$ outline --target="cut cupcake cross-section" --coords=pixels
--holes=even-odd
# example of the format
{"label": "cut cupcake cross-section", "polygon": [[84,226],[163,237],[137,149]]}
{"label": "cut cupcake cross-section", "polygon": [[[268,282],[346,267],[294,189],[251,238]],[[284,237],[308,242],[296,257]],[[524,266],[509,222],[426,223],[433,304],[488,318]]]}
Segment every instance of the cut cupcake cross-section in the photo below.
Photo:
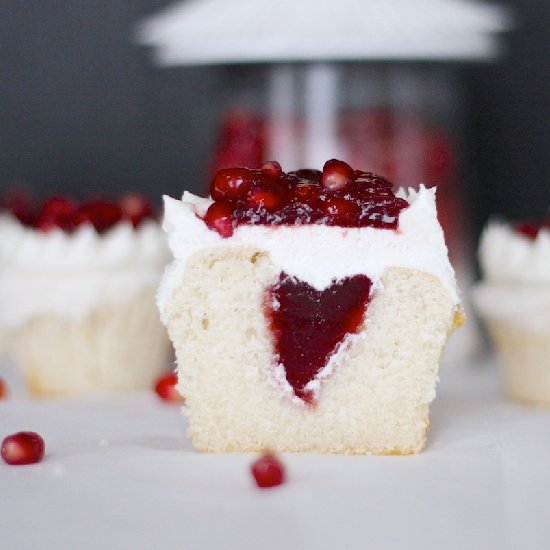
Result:
{"label": "cut cupcake cross-section", "polygon": [[175,260],[165,274],[158,295],[159,308],[174,345],[181,371],[179,390],[187,397],[184,410],[189,419],[189,433],[197,449],[207,451],[304,451],[350,453],[405,454],[419,451],[425,444],[430,403],[434,399],[438,365],[448,335],[461,323],[462,315],[455,280],[435,208],[435,189],[403,190],[394,195],[392,183],[374,174],[358,171],[333,158],[321,171],[308,169],[285,173],[275,161],[254,170],[240,168],[220,171],[213,180],[210,199],[185,193],[181,201],[166,198],[164,225]]}

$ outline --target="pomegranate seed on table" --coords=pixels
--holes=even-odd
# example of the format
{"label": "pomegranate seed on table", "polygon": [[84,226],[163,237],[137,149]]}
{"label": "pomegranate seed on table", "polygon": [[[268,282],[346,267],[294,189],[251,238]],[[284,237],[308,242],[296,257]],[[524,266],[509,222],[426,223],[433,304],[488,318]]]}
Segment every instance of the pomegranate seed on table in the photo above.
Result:
{"label": "pomegranate seed on table", "polygon": [[285,468],[283,464],[274,453],[266,450],[251,466],[251,471],[258,487],[263,488],[268,488],[280,485],[285,482]]}
{"label": "pomegranate seed on table", "polygon": [[10,465],[25,465],[37,463],[43,459],[45,452],[45,444],[43,438],[38,434],[34,432],[19,432],[8,436],[3,440],[0,453],[4,461]]}
{"label": "pomegranate seed on table", "polygon": [[1,377],[0,380],[0,399],[3,399],[7,397],[8,395],[8,391],[7,386],[3,379]]}
{"label": "pomegranate seed on table", "polygon": [[182,403],[184,400],[183,396],[179,393],[176,387],[178,381],[176,373],[171,373],[166,375],[161,376],[157,381],[155,385],[155,391],[160,398],[166,401],[178,403]]}
{"label": "pomegranate seed on table", "polygon": [[331,159],[324,164],[321,180],[324,187],[331,191],[341,190],[348,186],[354,179],[355,175],[353,170],[347,163],[335,159]]}

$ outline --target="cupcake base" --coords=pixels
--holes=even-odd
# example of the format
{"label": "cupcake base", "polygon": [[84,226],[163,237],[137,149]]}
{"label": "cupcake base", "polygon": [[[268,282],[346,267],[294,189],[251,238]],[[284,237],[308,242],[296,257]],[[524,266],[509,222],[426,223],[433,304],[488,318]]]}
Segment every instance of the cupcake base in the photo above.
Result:
{"label": "cupcake base", "polygon": [[506,392],[512,398],[522,402],[550,407],[550,331],[537,331],[524,328],[502,320],[492,319],[486,319],[486,323],[497,350],[498,355],[502,365]]}
{"label": "cupcake base", "polygon": [[319,398],[314,405],[307,405],[296,398],[277,372],[270,333],[263,308],[266,289],[275,283],[280,274],[265,252],[246,247],[207,249],[189,259],[181,284],[173,293],[165,311],[170,335],[175,347],[179,366],[180,390],[186,397],[184,411],[189,418],[189,433],[195,447],[202,451],[258,451],[267,448],[277,451],[308,451],[324,453],[407,454],[418,452],[424,447],[429,423],[429,405],[434,398],[439,362],[446,339],[461,317],[448,292],[434,276],[408,269],[388,269],[383,279],[383,289],[375,292],[368,306],[366,319],[359,333],[351,338],[326,379],[320,380]]}
{"label": "cupcake base", "polygon": [[60,317],[41,316],[30,320],[13,334],[11,351],[26,380],[29,390],[34,394],[46,396],[87,394],[124,391],[150,387],[155,379],[167,368],[170,359],[170,348],[165,329],[160,322],[154,300],[154,291],[150,290],[141,293],[126,303],[104,305],[96,309],[87,318],[78,321]]}

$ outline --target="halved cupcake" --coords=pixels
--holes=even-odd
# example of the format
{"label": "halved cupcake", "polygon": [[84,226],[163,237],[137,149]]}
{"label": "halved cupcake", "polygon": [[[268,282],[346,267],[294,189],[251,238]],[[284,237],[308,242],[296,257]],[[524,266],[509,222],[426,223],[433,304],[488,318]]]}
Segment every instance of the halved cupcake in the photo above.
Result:
{"label": "halved cupcake", "polygon": [[278,451],[304,451],[346,453],[411,454],[424,448],[429,421],[429,405],[434,398],[439,362],[448,335],[463,321],[454,275],[436,213],[434,190],[404,191],[396,198],[390,182],[369,172],[354,171],[342,161],[330,160],[323,169],[284,173],[276,162],[267,163],[257,170],[233,169],[219,171],[211,185],[211,198],[202,199],[185,192],[182,200],[166,198],[164,226],[175,259],[163,278],[158,299],[161,314],[174,344],[179,366],[180,390],[186,397],[185,411],[190,421],[189,433],[196,448],[205,451],[255,451],[268,448]]}

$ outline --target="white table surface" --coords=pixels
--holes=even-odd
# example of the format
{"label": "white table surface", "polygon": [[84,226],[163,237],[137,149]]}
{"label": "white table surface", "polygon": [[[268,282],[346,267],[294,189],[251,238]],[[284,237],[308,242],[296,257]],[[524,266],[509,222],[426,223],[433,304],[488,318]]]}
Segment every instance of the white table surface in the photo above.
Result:
{"label": "white table surface", "polygon": [[19,430],[36,430],[45,438],[47,450],[42,464],[12,468],[0,461],[0,546],[1,550],[38,549],[70,550],[105,549],[340,549],[431,549],[444,550],[549,549],[550,539],[550,411],[531,409],[503,399],[497,367],[491,363],[477,366],[445,367],[441,370],[441,384],[431,413],[432,424],[427,449],[418,456],[391,457],[284,455],[289,480],[284,486],[263,491],[256,488],[248,471],[253,455],[207,455],[195,453],[185,435],[185,421],[176,407],[160,402],[152,392],[107,399],[37,401],[21,392],[5,367],[0,366],[0,374],[8,377],[15,392],[9,399],[0,402],[0,438]]}

